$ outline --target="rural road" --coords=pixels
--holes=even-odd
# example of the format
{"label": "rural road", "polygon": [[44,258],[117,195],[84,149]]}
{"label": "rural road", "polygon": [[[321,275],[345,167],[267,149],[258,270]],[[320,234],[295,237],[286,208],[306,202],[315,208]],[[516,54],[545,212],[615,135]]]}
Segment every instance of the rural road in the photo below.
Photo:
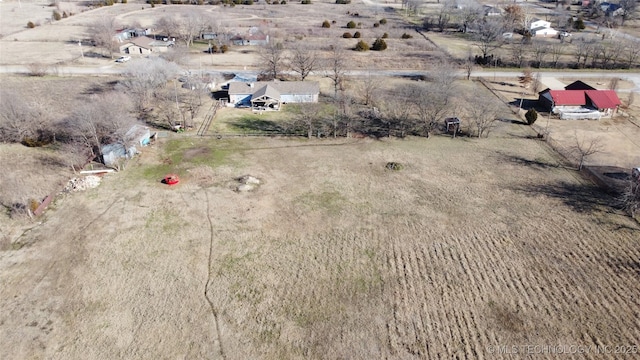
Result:
{"label": "rural road", "polygon": [[[554,77],[560,79],[567,77],[574,78],[578,76],[584,78],[618,78],[629,81],[634,83],[635,87],[631,89],[621,91],[640,91],[640,74],[633,72],[580,71],[548,71],[542,70],[541,73],[548,77]],[[61,76],[84,75],[115,75],[125,73],[128,64],[111,64],[108,65],[88,67],[78,66],[59,66],[55,68],[55,73]],[[486,77],[488,78],[496,76],[505,77],[517,77],[521,75],[523,71],[508,71],[484,69],[479,71],[472,71],[472,77]],[[429,71],[419,70],[380,70],[375,72],[375,75],[386,76],[400,76],[427,75]],[[252,70],[245,70],[238,68],[224,68],[208,67],[201,70],[206,73],[252,73]],[[2,65],[0,68],[0,73],[28,73],[30,72],[27,66],[19,65]],[[355,76],[368,74],[369,70],[348,70],[348,75]],[[189,72],[196,74],[200,72],[200,69],[190,69]],[[463,77],[467,75],[461,70],[458,76]],[[321,72],[316,72],[315,75],[321,75]]]}

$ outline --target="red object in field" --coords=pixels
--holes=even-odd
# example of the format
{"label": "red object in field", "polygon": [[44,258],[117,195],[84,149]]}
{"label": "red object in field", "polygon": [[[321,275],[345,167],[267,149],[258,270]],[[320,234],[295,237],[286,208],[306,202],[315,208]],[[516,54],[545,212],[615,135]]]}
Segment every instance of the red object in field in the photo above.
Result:
{"label": "red object in field", "polygon": [[168,174],[163,178],[162,182],[168,185],[174,185],[178,183],[179,182],[179,178],[178,175],[174,174]]}

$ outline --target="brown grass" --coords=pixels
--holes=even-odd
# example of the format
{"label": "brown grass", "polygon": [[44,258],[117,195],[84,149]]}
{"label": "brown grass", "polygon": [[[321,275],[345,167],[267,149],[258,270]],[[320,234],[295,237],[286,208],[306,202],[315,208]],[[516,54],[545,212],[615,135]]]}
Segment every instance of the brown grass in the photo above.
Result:
{"label": "brown grass", "polygon": [[[4,253],[0,260],[3,288],[0,304],[6,310],[0,323],[0,344],[12,358],[142,357],[235,358],[372,358],[491,357],[487,345],[555,345],[634,344],[637,338],[639,226],[612,208],[610,199],[572,172],[559,167],[556,158],[538,142],[524,138],[525,126],[507,124],[500,134],[487,140],[451,139],[447,137],[381,141],[341,139],[320,141],[269,139],[205,140],[190,137],[144,153],[127,171],[106,177],[99,188],[63,199],[43,224],[26,235],[34,240],[30,247]],[[248,173],[265,181],[256,192],[237,194],[224,183]],[[205,165],[199,155],[174,165],[161,165],[161,159],[199,153],[206,148],[227,156]],[[181,174],[181,184],[167,188],[151,175],[158,165]],[[400,172],[384,169],[389,160],[406,165]]]}

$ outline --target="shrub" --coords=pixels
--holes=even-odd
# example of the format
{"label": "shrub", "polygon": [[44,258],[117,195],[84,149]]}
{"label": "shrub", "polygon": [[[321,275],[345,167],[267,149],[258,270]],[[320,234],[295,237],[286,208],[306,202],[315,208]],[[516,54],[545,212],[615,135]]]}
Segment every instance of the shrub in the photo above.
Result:
{"label": "shrub", "polygon": [[301,0],[301,4],[311,4],[311,0]]}
{"label": "shrub", "polygon": [[121,0],[122,5],[123,4],[126,4],[127,2],[127,0]]}
{"label": "shrub", "polygon": [[382,36],[382,37],[380,38],[385,39],[389,37],[388,33],[385,32]]}
{"label": "shrub", "polygon": [[350,32],[346,32],[344,33],[343,33],[342,37],[345,38],[352,38],[352,34]]}
{"label": "shrub", "polygon": [[359,51],[368,51],[370,47],[365,41],[361,40],[356,44],[354,50]]}
{"label": "shrub", "polygon": [[382,18],[379,22],[380,24],[385,25],[387,23],[387,19],[386,18]]}
{"label": "shrub", "polygon": [[526,112],[525,117],[526,120],[528,125],[533,125],[537,119],[538,115],[537,111],[533,108],[531,108]]}
{"label": "shrub", "polygon": [[284,5],[288,3],[284,0],[283,0],[279,3],[283,5]]}
{"label": "shrub", "polygon": [[351,29],[356,28],[356,23],[353,21],[349,21],[346,26],[347,28]]}
{"label": "shrub", "polygon": [[375,40],[371,48],[373,50],[378,51],[382,51],[386,49],[387,49],[387,45],[385,41],[383,39],[379,38]]}
{"label": "shrub", "polygon": [[109,6],[113,6],[114,4],[114,0],[105,0],[104,3],[104,5]]}
{"label": "shrub", "polygon": [[409,39],[413,38],[413,36],[409,34],[405,33],[403,33],[401,37],[403,39]]}
{"label": "shrub", "polygon": [[361,33],[358,31],[357,31],[353,34],[353,38],[359,38],[361,37]]}
{"label": "shrub", "polygon": [[403,164],[396,162],[387,162],[385,166],[386,169],[391,170],[398,171],[403,169],[404,168]]}
{"label": "shrub", "polygon": [[53,19],[57,21],[61,19],[61,14],[56,10],[54,10],[53,13]]}
{"label": "shrub", "polygon": [[337,23],[336,20],[331,20],[333,21],[330,23],[335,24]]}
{"label": "shrub", "polygon": [[373,26],[375,28],[379,27],[381,25],[378,23],[374,23]]}
{"label": "shrub", "polygon": [[27,27],[30,28],[34,28],[37,26],[31,21],[30,20],[27,24]]}
{"label": "shrub", "polygon": [[330,28],[331,26],[330,22],[327,20],[326,20],[322,23],[322,27],[325,28]]}
{"label": "shrub", "polygon": [[582,18],[578,18],[573,24],[574,29],[579,30],[583,30],[585,29],[585,25],[583,20]]}
{"label": "shrub", "polygon": [[351,0],[336,0],[335,3],[338,4],[350,4],[351,2]]}
{"label": "shrub", "polygon": [[220,48],[221,53],[226,53],[229,49],[230,48],[226,45],[222,45]]}

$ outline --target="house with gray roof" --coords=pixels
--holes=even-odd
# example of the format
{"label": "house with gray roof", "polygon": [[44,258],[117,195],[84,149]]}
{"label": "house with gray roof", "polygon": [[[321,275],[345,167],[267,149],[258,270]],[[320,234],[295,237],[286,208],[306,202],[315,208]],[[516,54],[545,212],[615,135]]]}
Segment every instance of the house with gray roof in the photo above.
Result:
{"label": "house with gray roof", "polygon": [[254,111],[273,110],[280,110],[282,104],[291,103],[317,103],[319,95],[319,83],[314,81],[271,81],[267,82],[230,82],[228,90],[229,98],[229,103],[237,107],[251,107]]}

